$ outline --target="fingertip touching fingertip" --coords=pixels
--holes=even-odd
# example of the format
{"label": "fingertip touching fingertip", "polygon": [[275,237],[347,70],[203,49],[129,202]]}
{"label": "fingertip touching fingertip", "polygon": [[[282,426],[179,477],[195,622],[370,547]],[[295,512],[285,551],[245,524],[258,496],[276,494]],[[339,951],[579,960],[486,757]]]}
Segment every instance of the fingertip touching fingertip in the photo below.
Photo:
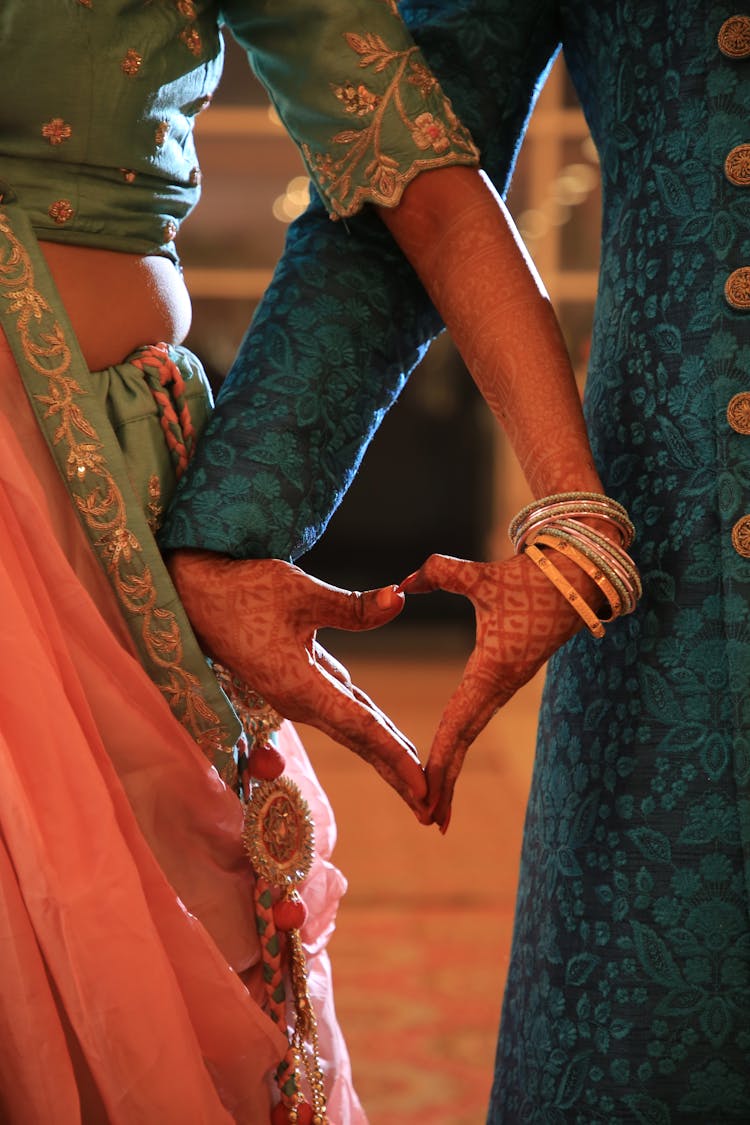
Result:
{"label": "fingertip touching fingertip", "polygon": [[382,609],[392,609],[401,604],[405,598],[399,587],[392,585],[378,589],[376,596],[376,603]]}
{"label": "fingertip touching fingertip", "polygon": [[416,580],[419,571],[415,571],[410,574],[404,579],[401,582],[396,588],[399,593],[405,593],[411,584]]}

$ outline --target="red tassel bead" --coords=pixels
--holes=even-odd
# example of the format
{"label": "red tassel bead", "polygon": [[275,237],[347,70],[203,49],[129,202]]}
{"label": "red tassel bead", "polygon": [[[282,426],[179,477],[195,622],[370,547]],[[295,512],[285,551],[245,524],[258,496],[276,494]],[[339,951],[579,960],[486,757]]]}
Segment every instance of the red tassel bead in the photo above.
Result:
{"label": "red tassel bead", "polygon": [[306,905],[298,896],[292,898],[283,898],[273,906],[272,910],[274,923],[277,929],[283,932],[301,928],[305,921],[308,913]]}
{"label": "red tassel bead", "polygon": [[297,1125],[312,1125],[314,1117],[313,1109],[307,1102],[303,1101],[295,1106],[291,1111],[291,1118],[290,1115],[290,1107],[286,1106],[283,1102],[278,1103],[272,1111],[270,1121],[272,1125],[290,1125],[290,1121]]}
{"label": "red tassel bead", "polygon": [[285,759],[282,753],[269,743],[265,743],[261,745],[254,745],[250,751],[248,758],[248,769],[251,776],[260,780],[274,780],[284,772],[285,766]]}

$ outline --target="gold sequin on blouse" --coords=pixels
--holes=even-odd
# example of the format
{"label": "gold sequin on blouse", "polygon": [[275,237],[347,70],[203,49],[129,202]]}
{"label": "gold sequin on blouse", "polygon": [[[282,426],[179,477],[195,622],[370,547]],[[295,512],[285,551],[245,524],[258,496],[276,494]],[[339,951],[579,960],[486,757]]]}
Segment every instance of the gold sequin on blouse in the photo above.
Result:
{"label": "gold sequin on blouse", "polygon": [[361,117],[374,112],[380,101],[380,97],[362,84],[355,86],[349,82],[339,86],[334,86],[333,91],[338,100],[343,104],[346,112]]}
{"label": "gold sequin on blouse", "polygon": [[199,34],[194,27],[184,28],[179,37],[188,49],[195,57],[199,57],[202,52],[202,42]]}
{"label": "gold sequin on blouse", "polygon": [[54,202],[48,209],[48,214],[56,224],[62,225],[68,222],[74,216],[74,210],[69,200],[62,199]]}
{"label": "gold sequin on blouse", "polygon": [[437,85],[437,80],[433,74],[424,66],[420,64],[413,64],[411,71],[407,78],[409,83],[419,89],[423,96],[429,96]]}
{"label": "gold sequin on blouse", "polygon": [[41,130],[42,136],[46,138],[52,145],[58,145],[72,136],[72,127],[59,117],[52,119],[43,125]]}
{"label": "gold sequin on blouse", "polygon": [[134,49],[130,47],[120,65],[122,72],[129,76],[134,76],[139,72],[144,58]]}

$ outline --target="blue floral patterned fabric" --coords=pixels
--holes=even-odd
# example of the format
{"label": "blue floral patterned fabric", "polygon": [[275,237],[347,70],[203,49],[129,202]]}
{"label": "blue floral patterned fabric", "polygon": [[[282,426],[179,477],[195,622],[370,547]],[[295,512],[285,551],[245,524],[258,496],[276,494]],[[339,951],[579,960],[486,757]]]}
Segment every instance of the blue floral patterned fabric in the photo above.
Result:
{"label": "blue floral patterned fabric", "polygon": [[[540,0],[434,0],[404,6],[405,17],[461,117],[469,125],[495,182],[503,187],[538,79],[561,40],[601,158],[604,195],[601,273],[585,408],[605,488],[628,507],[638,530],[635,551],[646,590],[637,614],[612,625],[601,643],[581,633],[552,660],[545,690],[523,848],[516,922],[488,1121],[529,1125],[713,1125],[750,1120],[750,933],[748,871],[750,836],[750,558],[750,309],[729,305],[723,288],[732,275],[737,303],[750,299],[747,275],[733,273],[750,263],[750,184],[742,146],[750,142],[750,16],[722,3],[687,0]],[[437,324],[420,290],[374,223],[326,226],[313,209],[292,232],[277,288],[244,345],[217,432],[207,446],[175,525],[218,549],[291,555],[314,540],[358,460],[368,434]],[[224,514],[208,500],[228,458],[237,472],[235,487],[226,486]],[[279,448],[264,448],[262,434],[277,422]],[[327,347],[325,361],[312,355],[319,333]]]}
{"label": "blue floral patterned fabric", "polygon": [[[199,546],[243,557],[295,558],[315,544],[349,485],[369,442],[441,323],[413,272],[380,220],[363,212],[341,223],[331,223],[317,198],[306,213],[290,226],[284,255],[218,397],[214,417],[161,533],[163,547]],[[472,6],[464,0],[446,0],[417,8],[402,7],[402,14],[435,72],[444,75],[442,86],[482,149],[484,168],[504,188],[530,110],[534,88],[541,82],[559,40],[553,4],[544,4],[551,21],[542,36],[532,36],[540,24],[540,6],[531,3],[510,27],[504,2],[480,33],[466,17]]]}

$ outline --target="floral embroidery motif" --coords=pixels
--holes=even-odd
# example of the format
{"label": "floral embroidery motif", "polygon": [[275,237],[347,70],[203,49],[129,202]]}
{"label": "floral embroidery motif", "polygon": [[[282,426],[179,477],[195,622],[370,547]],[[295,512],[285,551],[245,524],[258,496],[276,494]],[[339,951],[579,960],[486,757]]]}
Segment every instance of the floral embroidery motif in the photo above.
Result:
{"label": "floral embroidery motif", "polygon": [[129,525],[126,501],[108,466],[104,447],[81,402],[86,393],[70,374],[72,354],[63,330],[43,295],[36,288],[33,264],[27,250],[15,234],[7,214],[0,212],[0,291],[15,319],[14,330],[29,365],[46,384],[46,392],[34,394],[35,403],[43,409],[45,420],[55,419],[51,440],[56,447],[62,443],[72,499],[86,527],[92,546],[106,569],[126,619],[133,628],[133,636],[146,654],[149,672],[176,715],[212,762],[225,759],[227,735],[219,718],[205,698],[198,677],[183,666],[183,643],[180,624],[171,610],[160,604],[153,575],[143,556],[141,544]]}
{"label": "floral embroidery motif", "polygon": [[415,119],[412,134],[417,145],[421,149],[431,148],[438,154],[449,148],[450,143],[444,124],[429,113],[424,113]]}
{"label": "floral embroidery motif", "polygon": [[[362,122],[362,127],[344,130],[335,135],[331,143],[339,149],[314,152],[306,143],[303,152],[334,212],[340,215],[351,214],[365,198],[388,206],[397,202],[404,187],[419,169],[439,165],[442,161],[475,163],[478,155],[469,135],[455,116],[414,45],[402,50],[391,49],[381,35],[346,33],[344,37],[350,49],[358,58],[358,68],[370,71],[376,83],[351,79],[331,86],[333,96],[341,102],[348,114]],[[404,168],[391,155],[394,128],[406,132],[419,150],[431,155]],[[406,97],[409,89],[422,99],[423,111],[414,113],[413,96]],[[389,130],[389,144],[382,142],[385,128]]]}
{"label": "floral embroidery motif", "polygon": [[52,119],[43,125],[41,130],[42,136],[49,140],[50,144],[57,145],[70,138],[72,134],[72,127],[59,117]]}
{"label": "floral embroidery motif", "polygon": [[133,76],[137,74],[141,67],[143,59],[141,55],[131,47],[127,51],[125,56],[120,65],[122,72],[128,76]]}
{"label": "floral embroidery motif", "polygon": [[56,224],[62,225],[68,222],[74,216],[74,210],[69,200],[62,199],[54,202],[49,208],[48,213]]}
{"label": "floral embroidery motif", "polygon": [[196,9],[193,0],[177,0],[176,6],[180,14],[185,18],[192,21],[196,19]]}

